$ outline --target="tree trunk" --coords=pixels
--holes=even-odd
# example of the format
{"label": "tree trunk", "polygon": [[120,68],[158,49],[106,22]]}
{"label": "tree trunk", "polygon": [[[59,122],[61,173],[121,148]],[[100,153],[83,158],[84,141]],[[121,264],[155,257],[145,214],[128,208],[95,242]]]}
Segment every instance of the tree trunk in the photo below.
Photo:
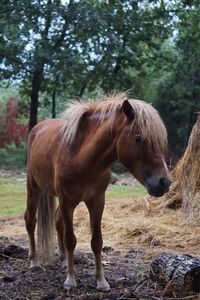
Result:
{"label": "tree trunk", "polygon": [[188,116],[187,127],[186,138],[185,136],[184,150],[186,150],[188,143],[191,131],[192,126],[192,122],[193,110],[191,106]]}
{"label": "tree trunk", "polygon": [[191,131],[192,125],[192,119],[194,106],[196,98],[196,93],[195,88],[196,78],[195,73],[192,77],[192,93],[190,110],[188,115],[187,128],[186,136],[184,144],[184,151],[187,147]]}
{"label": "tree trunk", "polygon": [[42,64],[40,68],[34,72],[32,83],[31,98],[30,110],[29,125],[29,133],[33,127],[37,124],[37,120],[38,102],[39,92],[42,80],[43,70],[44,64]]}
{"label": "tree trunk", "polygon": [[113,91],[115,87],[116,81],[116,77],[119,72],[121,69],[121,64],[123,60],[123,57],[121,56],[119,56],[116,61],[116,64],[113,70],[112,80],[110,81],[109,86],[109,91]]}
{"label": "tree trunk", "polygon": [[[38,51],[37,55],[38,54],[48,48],[49,48],[48,54],[48,58],[47,56],[40,61],[38,65],[38,68],[34,71],[32,84],[31,97],[30,111],[29,124],[29,133],[33,127],[37,124],[38,99],[39,95],[40,86],[41,86],[43,72],[44,68],[44,64],[48,62],[55,51],[60,48],[62,44],[65,37],[67,28],[70,22],[71,10],[73,7],[74,1],[70,0],[68,6],[68,13],[65,17],[65,21],[60,35],[53,46],[50,45],[48,37],[49,29],[51,25],[53,8],[52,7],[52,1],[48,0],[47,5],[47,12],[46,22],[44,30],[41,34],[42,37],[41,42],[41,47],[37,49]],[[42,46],[45,44],[45,47]]]}
{"label": "tree trunk", "polygon": [[52,96],[52,117],[53,119],[56,118],[56,94],[57,86],[59,78],[59,74],[57,73],[55,78],[55,82],[53,91]]}
{"label": "tree trunk", "polygon": [[88,82],[83,83],[83,87],[82,85],[80,92],[79,93],[79,97],[81,98],[87,86]]}
{"label": "tree trunk", "polygon": [[113,70],[113,74],[112,79],[109,85],[109,89],[110,91],[114,90],[116,82],[116,77],[120,71],[122,66],[122,63],[124,58],[123,54],[125,51],[129,35],[130,32],[126,31],[128,32],[125,32],[123,39],[122,49],[121,50],[121,54],[119,54],[118,58],[117,56],[116,64]]}
{"label": "tree trunk", "polygon": [[53,119],[56,118],[56,88],[54,88],[52,95],[52,117]]}
{"label": "tree trunk", "polygon": [[186,295],[191,292],[195,293],[200,292],[200,259],[191,256],[186,254],[183,255],[179,254],[175,255],[171,253],[165,252],[160,255],[152,262],[151,267],[150,275],[153,280],[160,284],[166,286],[163,292],[163,296],[182,296]]}

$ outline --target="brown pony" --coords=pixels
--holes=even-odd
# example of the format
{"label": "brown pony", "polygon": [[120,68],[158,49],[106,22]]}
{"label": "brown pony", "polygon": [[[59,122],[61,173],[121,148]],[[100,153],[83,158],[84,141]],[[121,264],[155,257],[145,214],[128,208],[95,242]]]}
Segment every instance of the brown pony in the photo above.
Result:
{"label": "brown pony", "polygon": [[[57,196],[59,200],[59,206],[56,213],[56,227],[57,231],[60,257],[67,266],[67,277],[64,284],[66,290],[76,286],[74,271],[73,255],[76,244],[76,239],[73,229],[73,211],[80,202],[84,201],[89,211],[92,236],[91,245],[95,258],[97,289],[102,290],[109,290],[109,285],[104,276],[101,260],[102,239],[101,228],[101,220],[104,207],[106,189],[110,179],[110,165],[118,159],[124,164],[134,177],[142,183],[150,194],[157,197],[161,196],[169,190],[170,182],[170,176],[163,157],[167,141],[166,129],[157,112],[151,105],[139,100],[127,99],[126,95],[122,93],[105,98],[98,102],[89,102],[85,103],[75,102],[64,112],[61,119],[47,120],[40,123],[33,128],[29,136],[28,143],[27,188],[27,208],[25,214],[25,220],[30,242],[29,258],[31,263],[30,267],[38,266],[34,235],[36,220],[36,213],[38,208],[38,227],[40,239],[46,255],[51,251],[53,236],[52,232],[54,212],[53,198]],[[49,200],[50,208],[45,204]]]}

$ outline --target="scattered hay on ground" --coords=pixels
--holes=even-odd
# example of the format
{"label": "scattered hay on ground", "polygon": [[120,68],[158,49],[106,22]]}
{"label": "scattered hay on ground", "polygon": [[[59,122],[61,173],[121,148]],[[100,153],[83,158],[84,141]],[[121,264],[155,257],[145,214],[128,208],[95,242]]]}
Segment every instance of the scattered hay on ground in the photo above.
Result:
{"label": "scattered hay on ground", "polygon": [[169,209],[163,207],[162,199],[142,197],[131,199],[126,199],[115,203],[112,201],[107,202],[102,223],[103,227],[104,238],[105,244],[118,249],[127,249],[135,246],[149,249],[149,253],[152,257],[162,251],[168,251],[186,253],[197,256],[200,255],[199,246],[200,235],[198,224],[187,224],[184,220],[184,213],[180,210],[176,211]]}
{"label": "scattered hay on ground", "polygon": [[[125,199],[114,199],[106,201],[102,224],[102,229],[104,245],[122,251],[128,251],[129,249],[136,248],[144,249],[146,253],[149,253],[149,257],[153,257],[162,251],[168,251],[180,253],[187,253],[196,256],[200,256],[199,243],[200,237],[200,233],[198,224],[188,224],[185,220],[183,210],[172,210],[167,208],[163,208],[163,199],[142,197],[136,197]],[[90,232],[89,215],[85,206],[82,202],[75,211],[74,222],[75,233],[77,237],[77,248],[86,251],[90,250],[90,242],[91,236]],[[23,218],[14,219],[10,217],[9,219],[0,219],[1,234],[11,238],[20,239],[20,244],[28,246],[28,239],[25,228]]]}

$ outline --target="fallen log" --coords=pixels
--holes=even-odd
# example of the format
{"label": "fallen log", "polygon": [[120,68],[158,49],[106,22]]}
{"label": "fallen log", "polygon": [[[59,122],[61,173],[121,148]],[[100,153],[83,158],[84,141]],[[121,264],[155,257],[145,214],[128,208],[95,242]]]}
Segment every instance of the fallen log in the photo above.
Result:
{"label": "fallen log", "polygon": [[159,284],[163,285],[165,288],[163,292],[163,296],[184,296],[192,293],[196,293],[200,292],[200,259],[191,256],[186,254],[183,255],[177,254],[176,255],[168,252],[165,252],[155,258],[151,265],[150,277]]}

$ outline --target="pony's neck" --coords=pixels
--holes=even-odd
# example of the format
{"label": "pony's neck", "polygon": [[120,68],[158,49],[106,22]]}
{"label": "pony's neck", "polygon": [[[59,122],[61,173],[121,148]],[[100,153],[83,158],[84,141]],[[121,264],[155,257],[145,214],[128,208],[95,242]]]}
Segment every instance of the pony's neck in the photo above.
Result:
{"label": "pony's neck", "polygon": [[92,119],[88,121],[88,126],[89,130],[81,146],[79,146],[79,150],[75,157],[76,160],[81,169],[87,168],[87,170],[91,168],[92,170],[96,169],[96,173],[101,173],[110,166],[113,162],[117,160],[117,148],[116,150],[117,133],[116,126],[111,126],[109,118],[107,118],[101,123],[93,117]]}

